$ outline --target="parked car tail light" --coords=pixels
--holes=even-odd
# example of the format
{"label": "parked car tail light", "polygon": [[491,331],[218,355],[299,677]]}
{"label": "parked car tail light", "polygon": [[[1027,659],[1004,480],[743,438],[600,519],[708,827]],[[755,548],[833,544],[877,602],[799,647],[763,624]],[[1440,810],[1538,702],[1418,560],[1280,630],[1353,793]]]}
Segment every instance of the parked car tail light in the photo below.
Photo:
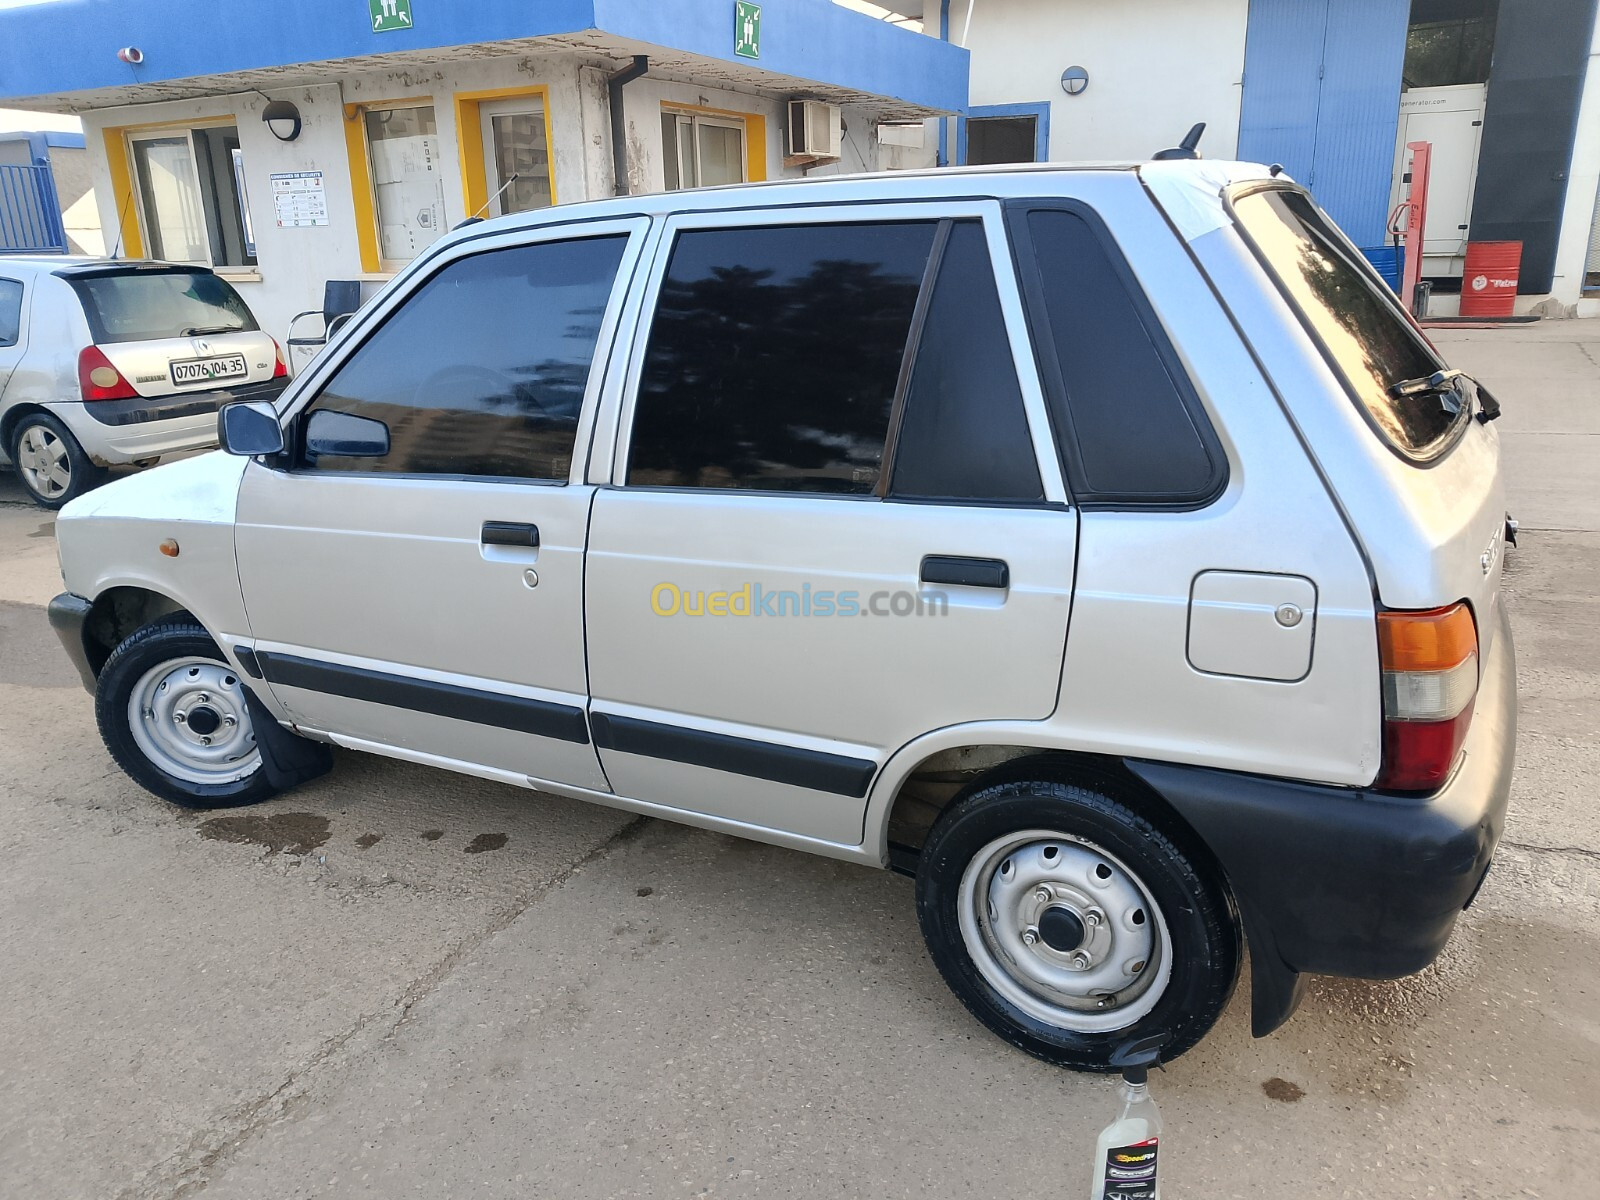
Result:
{"label": "parked car tail light", "polygon": [[1464,602],[1444,608],[1418,612],[1383,612],[1378,614],[1384,725],[1383,760],[1376,786],[1397,791],[1430,791],[1442,783],[1449,774],[1465,740],[1472,715],[1478,680],[1478,641],[1472,613]]}
{"label": "parked car tail light", "polygon": [[287,378],[289,373],[284,351],[282,346],[273,338],[276,360],[273,376],[274,379]]}
{"label": "parked car tail light", "polygon": [[83,400],[90,401],[136,398],[139,394],[109,360],[98,346],[91,345],[80,352],[78,363],[78,374]]}

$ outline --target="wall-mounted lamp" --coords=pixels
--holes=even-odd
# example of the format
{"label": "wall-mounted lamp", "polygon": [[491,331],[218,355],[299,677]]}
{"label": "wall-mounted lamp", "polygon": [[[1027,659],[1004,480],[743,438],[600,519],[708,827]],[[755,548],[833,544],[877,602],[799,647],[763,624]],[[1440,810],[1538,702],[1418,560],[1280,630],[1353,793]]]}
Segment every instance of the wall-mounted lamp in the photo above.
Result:
{"label": "wall-mounted lamp", "polygon": [[285,142],[293,142],[298,138],[302,130],[302,119],[296,104],[286,100],[271,100],[262,111],[262,118],[273,135],[279,140]]}
{"label": "wall-mounted lamp", "polygon": [[1067,68],[1062,74],[1060,82],[1065,93],[1071,96],[1080,95],[1088,88],[1089,78],[1087,70],[1081,66],[1074,65]]}
{"label": "wall-mounted lamp", "polygon": [[144,55],[139,48],[130,46],[118,50],[117,56],[120,61],[132,65],[140,65],[144,60]]}

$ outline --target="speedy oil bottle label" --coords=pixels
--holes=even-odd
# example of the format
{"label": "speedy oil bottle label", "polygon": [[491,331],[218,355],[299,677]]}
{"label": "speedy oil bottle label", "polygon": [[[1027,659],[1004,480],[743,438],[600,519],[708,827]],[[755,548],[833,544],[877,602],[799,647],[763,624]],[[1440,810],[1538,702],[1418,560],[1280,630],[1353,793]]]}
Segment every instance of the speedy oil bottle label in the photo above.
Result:
{"label": "speedy oil bottle label", "polygon": [[1157,1193],[1157,1167],[1158,1139],[1152,1138],[1132,1145],[1109,1148],[1106,1157],[1102,1195],[1106,1200],[1155,1200]]}

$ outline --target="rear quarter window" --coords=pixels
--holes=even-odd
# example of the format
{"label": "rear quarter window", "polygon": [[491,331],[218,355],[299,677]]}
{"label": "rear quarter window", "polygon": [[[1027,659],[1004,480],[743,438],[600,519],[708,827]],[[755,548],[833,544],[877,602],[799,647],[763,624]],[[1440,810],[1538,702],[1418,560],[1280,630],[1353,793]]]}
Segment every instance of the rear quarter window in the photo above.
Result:
{"label": "rear quarter window", "polygon": [[1429,460],[1447,451],[1469,408],[1457,395],[1432,392],[1398,396],[1393,389],[1402,382],[1425,378],[1445,367],[1404,313],[1395,295],[1374,278],[1349,242],[1303,192],[1277,187],[1239,193],[1232,201],[1235,217],[1246,238],[1379,435],[1392,448],[1413,461]]}
{"label": "rear quarter window", "polygon": [[8,347],[16,345],[20,335],[21,313],[23,294],[23,285],[18,281],[0,277],[0,347]]}
{"label": "rear quarter window", "polygon": [[229,282],[208,271],[170,270],[145,270],[128,272],[70,276],[69,281],[81,301],[95,342],[101,344],[250,331],[260,328],[248,307]]}

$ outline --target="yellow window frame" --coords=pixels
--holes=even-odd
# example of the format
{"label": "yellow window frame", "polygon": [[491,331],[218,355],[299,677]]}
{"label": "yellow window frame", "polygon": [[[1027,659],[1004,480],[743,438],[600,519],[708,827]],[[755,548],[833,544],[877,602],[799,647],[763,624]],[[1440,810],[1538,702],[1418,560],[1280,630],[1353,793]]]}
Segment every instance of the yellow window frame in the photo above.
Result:
{"label": "yellow window frame", "polygon": [[142,227],[141,198],[135,184],[131,161],[130,141],[132,137],[170,130],[186,132],[198,128],[239,126],[238,114],[225,114],[185,121],[168,121],[106,127],[103,131],[103,139],[118,221],[118,232],[113,238],[113,246],[120,242],[122,257],[137,259],[145,257]]}
{"label": "yellow window frame", "polygon": [[370,110],[434,106],[436,127],[438,115],[437,106],[432,96],[414,96],[389,100],[371,100],[349,103],[344,106],[344,130],[351,185],[357,239],[362,270],[366,275],[384,274],[380,251],[376,198],[363,115]]}
{"label": "yellow window frame", "polygon": [[454,102],[459,161],[466,215],[479,215],[490,201],[481,120],[481,104],[503,100],[537,98],[541,103],[547,148],[550,158],[550,190],[552,206],[558,203],[552,118],[548,85],[534,85],[479,91],[454,93]]}
{"label": "yellow window frame", "polygon": [[766,119],[763,114],[666,101],[661,106],[663,112],[698,114],[738,120],[744,124],[745,134],[745,158],[746,182],[759,182],[767,180]]}

